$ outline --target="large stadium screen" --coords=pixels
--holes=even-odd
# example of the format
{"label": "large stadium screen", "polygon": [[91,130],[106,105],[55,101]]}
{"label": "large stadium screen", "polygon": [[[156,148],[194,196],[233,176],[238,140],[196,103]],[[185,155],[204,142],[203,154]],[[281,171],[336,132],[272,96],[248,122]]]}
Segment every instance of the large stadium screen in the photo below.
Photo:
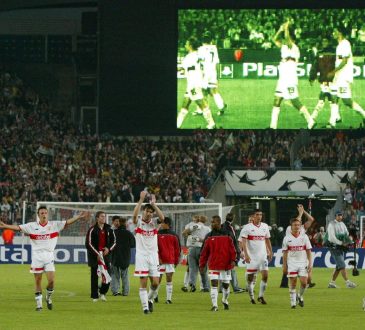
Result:
{"label": "large stadium screen", "polygon": [[[365,64],[365,9],[234,9],[178,9],[177,83],[177,128],[182,129],[214,128],[233,129],[323,129],[327,128],[346,129],[363,127],[365,115]],[[338,70],[339,65],[345,66]]]}

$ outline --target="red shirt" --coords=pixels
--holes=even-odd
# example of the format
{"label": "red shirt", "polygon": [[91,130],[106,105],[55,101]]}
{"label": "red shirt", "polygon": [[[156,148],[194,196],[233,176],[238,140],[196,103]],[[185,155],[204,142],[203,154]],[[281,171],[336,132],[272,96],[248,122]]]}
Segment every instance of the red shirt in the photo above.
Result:
{"label": "red shirt", "polygon": [[236,259],[236,250],[232,238],[228,234],[223,231],[216,231],[214,230],[209,233],[206,238],[203,245],[200,256],[199,265],[202,269],[208,262],[208,268],[211,270],[229,270],[234,267],[234,263]]}
{"label": "red shirt", "polygon": [[101,229],[103,230],[100,230],[99,235],[99,241],[98,250],[101,251],[105,248],[106,244],[106,233],[105,229]]}

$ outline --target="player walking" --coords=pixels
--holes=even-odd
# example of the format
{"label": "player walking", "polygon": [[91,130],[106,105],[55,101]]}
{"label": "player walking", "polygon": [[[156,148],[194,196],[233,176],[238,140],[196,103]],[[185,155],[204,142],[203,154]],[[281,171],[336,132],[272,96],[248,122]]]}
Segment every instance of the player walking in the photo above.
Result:
{"label": "player walking", "polygon": [[[336,56],[335,69],[328,74],[328,78],[330,79],[334,77],[332,93],[336,95],[334,102],[338,104],[338,99],[341,98],[346,106],[356,111],[365,119],[365,112],[359,104],[352,100],[352,96],[351,85],[353,81],[353,60],[351,46],[350,42],[346,38],[346,30],[342,25],[334,30],[333,35],[338,42],[336,49]],[[340,117],[337,106],[337,108],[331,108],[331,116],[330,123],[331,125],[336,122],[336,118]]]}
{"label": "player walking", "polygon": [[158,240],[158,251],[160,264],[159,268],[160,276],[160,284],[162,279],[163,274],[166,274],[166,304],[172,304],[173,283],[172,280],[175,269],[179,262],[180,257],[181,249],[179,238],[175,232],[171,228],[171,218],[165,217],[157,236]]}
{"label": "player walking", "polygon": [[42,301],[43,297],[42,292],[42,275],[45,271],[48,282],[46,292],[46,298],[47,308],[51,311],[53,307],[52,296],[54,292],[55,273],[54,256],[54,252],[59,234],[59,232],[66,227],[83,218],[87,219],[91,214],[88,212],[82,212],[78,215],[70,219],[61,221],[48,221],[48,209],[44,206],[40,206],[37,211],[38,219],[35,221],[20,225],[9,225],[0,221],[0,228],[7,228],[16,231],[20,231],[29,236],[32,248],[31,257],[31,267],[30,272],[34,274],[35,284],[35,289],[36,311],[42,311]]}
{"label": "player walking", "polygon": [[[147,195],[147,191],[142,191],[140,194],[140,198],[133,212],[133,222],[136,226],[135,232],[136,246],[136,260],[134,277],[140,277],[140,285],[139,294],[143,310],[145,314],[153,312],[153,301],[157,294],[156,290],[159,284],[159,273],[158,268],[159,264],[157,234],[157,220],[152,218],[155,211],[162,223],[164,220],[164,215],[155,203],[155,196],[152,195],[150,204],[145,204],[143,207],[143,211],[142,215],[139,215],[141,207]],[[147,294],[147,284],[148,276],[150,279],[150,290]]]}
{"label": "player walking", "polygon": [[210,293],[211,297],[212,305],[211,311],[218,311],[218,280],[222,281],[222,288],[223,296],[222,301],[225,310],[229,310],[229,304],[228,300],[230,292],[229,284],[231,279],[231,269],[233,269],[235,265],[237,254],[231,234],[221,228],[221,218],[218,216],[213,216],[211,224],[212,231],[208,233],[204,242],[201,253],[199,263],[200,271],[203,272],[208,262],[209,273],[209,277],[211,280],[211,289]]}
{"label": "player walking", "polygon": [[272,248],[270,240],[270,234],[268,224],[261,222],[262,220],[263,214],[261,210],[256,209],[253,218],[253,222],[246,225],[242,228],[239,239],[240,245],[245,258],[249,296],[252,304],[256,304],[254,297],[254,283],[255,275],[259,272],[261,272],[262,280],[261,278],[258,300],[261,304],[267,304],[264,298],[264,293],[267,287],[268,275],[268,264],[272,258]]}
{"label": "player walking", "polygon": [[[311,116],[312,116],[313,120],[317,120],[318,114],[324,109],[325,101],[327,98],[330,105],[331,113],[339,115],[339,109],[331,109],[338,106],[337,102],[332,102],[336,95],[332,95],[333,91],[332,85],[333,77],[331,78],[328,77],[328,73],[334,70],[336,57],[335,54],[335,50],[332,46],[327,38],[323,38],[321,42],[321,47],[318,51],[312,64],[309,76],[309,81],[312,86],[313,82],[318,79],[318,81],[320,84],[320,90],[319,99]],[[329,122],[330,126],[335,126],[337,122],[341,120],[339,116],[335,118],[331,115]]]}
{"label": "player walking", "polygon": [[177,128],[181,128],[182,125],[185,118],[189,112],[188,109],[192,101],[196,102],[200,109],[202,109],[204,119],[206,120],[208,124],[206,128],[211,129],[215,128],[215,123],[210,110],[207,102],[204,97],[202,89],[203,87],[203,73],[201,69],[201,65],[197,50],[199,46],[198,40],[194,37],[190,37],[186,42],[185,47],[188,53],[183,60],[182,65],[183,69],[184,69],[187,81],[187,87],[182,106],[177,118]]}
{"label": "player walking", "polygon": [[[207,96],[211,94],[218,109],[217,115],[219,116],[223,115],[227,107],[224,103],[223,99],[218,89],[217,67],[220,61],[219,60],[217,46],[213,44],[212,36],[210,32],[208,31],[203,34],[203,44],[198,49],[198,56],[201,62],[203,70],[203,91]],[[204,113],[199,109],[192,114],[194,115]]]}
{"label": "player walking", "polygon": [[[299,306],[304,307],[304,301],[303,296],[307,286],[307,277],[311,270],[312,266],[311,244],[307,235],[301,232],[301,221],[297,218],[291,219],[291,232],[284,237],[283,244],[283,272],[286,273],[290,281],[289,287],[291,307],[295,308],[298,300]],[[297,279],[298,275],[301,283],[299,294],[297,295],[296,289]]]}

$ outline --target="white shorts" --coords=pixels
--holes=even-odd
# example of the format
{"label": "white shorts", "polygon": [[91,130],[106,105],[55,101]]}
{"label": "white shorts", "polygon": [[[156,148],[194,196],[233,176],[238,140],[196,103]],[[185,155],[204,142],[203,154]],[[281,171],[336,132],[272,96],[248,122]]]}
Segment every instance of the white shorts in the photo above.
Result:
{"label": "white shorts", "polygon": [[175,271],[175,269],[174,264],[161,264],[163,265],[159,265],[158,269],[160,274],[170,273],[174,273]]}
{"label": "white shorts", "polygon": [[331,88],[331,94],[336,95],[340,98],[344,99],[348,99],[352,98],[351,85],[349,82],[345,81],[337,81],[335,84],[334,82]]}
{"label": "white shorts", "polygon": [[275,91],[275,96],[280,97],[281,97],[287,100],[291,100],[299,97],[298,88],[296,85],[290,86],[285,85],[287,84],[279,84],[278,82],[278,84]]}
{"label": "white shorts", "polygon": [[136,254],[135,267],[135,269],[134,276],[139,277],[144,277],[148,276],[153,277],[159,277],[160,275],[159,270],[158,272],[159,262],[158,254],[156,252],[155,254],[147,255],[142,255]]}
{"label": "white shorts", "polygon": [[185,94],[185,97],[189,98],[192,101],[202,100],[204,98],[203,94],[202,89],[201,87],[196,87],[194,88],[188,89]]}
{"label": "white shorts", "polygon": [[209,70],[205,72],[204,71],[204,75],[203,84],[204,88],[217,88],[218,84],[217,73],[215,69],[211,70]]}
{"label": "white shorts", "polygon": [[290,263],[289,261],[288,266],[288,270],[287,277],[298,277],[296,276],[303,277],[308,277],[307,265],[302,263]]}
{"label": "white shorts", "polygon": [[210,280],[220,280],[224,283],[229,283],[231,279],[231,270],[209,270],[208,273]]}
{"label": "white shorts", "polygon": [[333,83],[331,82],[323,82],[322,84],[321,82],[320,88],[322,93],[327,93],[329,94],[336,95],[332,93],[334,93]]}
{"label": "white shorts", "polygon": [[246,264],[246,273],[251,274],[255,274],[261,271],[269,270],[268,269],[268,261],[267,259],[263,260],[255,260],[251,259],[251,262],[248,264]]}
{"label": "white shorts", "polygon": [[36,251],[32,253],[32,260],[30,272],[31,273],[55,272],[54,257],[54,253],[52,252],[44,252],[46,251],[38,252]]}

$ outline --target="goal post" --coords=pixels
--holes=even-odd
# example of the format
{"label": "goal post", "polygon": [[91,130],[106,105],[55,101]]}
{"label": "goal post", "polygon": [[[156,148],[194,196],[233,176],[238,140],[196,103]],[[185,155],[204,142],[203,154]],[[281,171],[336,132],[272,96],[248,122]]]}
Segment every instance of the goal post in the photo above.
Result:
{"label": "goal post", "polygon": [[[37,203],[37,209],[41,206],[47,207],[49,214],[49,220],[66,220],[72,217],[82,211],[89,211],[92,215],[88,221],[79,221],[66,228],[60,233],[59,244],[84,244],[84,240],[88,229],[95,223],[95,213],[99,211],[104,211],[110,224],[112,216],[117,215],[127,218],[128,223],[131,231],[134,229],[131,223],[132,216],[136,203],[122,203],[72,202],[63,202],[41,201]],[[182,234],[185,227],[192,219],[193,215],[205,215],[209,219],[215,215],[219,215],[224,222],[222,203],[158,203],[158,206],[166,217],[172,218],[172,228],[179,236],[182,246],[184,242]]]}

